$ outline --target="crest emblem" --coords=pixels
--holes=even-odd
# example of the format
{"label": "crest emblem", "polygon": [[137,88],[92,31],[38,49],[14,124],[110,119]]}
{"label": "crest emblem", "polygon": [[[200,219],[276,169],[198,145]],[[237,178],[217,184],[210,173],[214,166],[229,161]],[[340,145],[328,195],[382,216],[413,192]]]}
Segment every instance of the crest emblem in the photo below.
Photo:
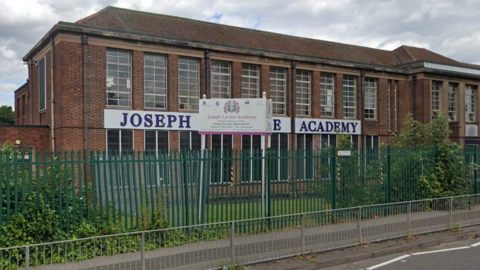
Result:
{"label": "crest emblem", "polygon": [[240,110],[240,104],[237,102],[233,100],[229,100],[231,101],[227,101],[224,106],[224,113],[236,113],[238,114]]}

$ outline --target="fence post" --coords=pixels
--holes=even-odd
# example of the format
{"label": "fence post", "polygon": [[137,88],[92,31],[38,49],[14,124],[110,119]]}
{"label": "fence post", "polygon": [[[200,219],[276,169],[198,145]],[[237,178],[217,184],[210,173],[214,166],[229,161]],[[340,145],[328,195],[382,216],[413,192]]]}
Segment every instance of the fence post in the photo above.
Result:
{"label": "fence post", "polygon": [[235,223],[233,220],[230,225],[231,233],[231,237],[230,241],[231,247],[231,259],[232,267],[235,268],[235,243],[234,239],[235,227]]}
{"label": "fence post", "polygon": [[335,148],[332,147],[330,155],[330,165],[331,173],[330,171],[331,179],[332,197],[332,201],[331,210],[336,209],[336,157]]}
{"label": "fence post", "polygon": [[361,219],[361,211],[362,207],[358,207],[357,214],[357,230],[359,245],[362,245],[363,240],[362,237]]}
{"label": "fence post", "polygon": [[141,269],[144,270],[146,269],[145,254],[145,232],[142,232],[141,235]]}
{"label": "fence post", "polygon": [[450,199],[449,214],[450,224],[450,228],[453,228],[453,199],[455,198],[451,197]]}
{"label": "fence post", "polygon": [[305,254],[305,243],[306,245],[305,240],[305,213],[302,213],[301,218],[301,230],[302,246],[302,252],[301,250],[303,257]]}
{"label": "fence post", "polygon": [[25,269],[28,270],[30,267],[29,268],[30,264],[30,246],[26,246],[25,261]]}
{"label": "fence post", "polygon": [[411,200],[408,204],[407,213],[407,236],[410,236],[411,234],[411,217],[412,205]]}
{"label": "fence post", "polygon": [[391,147],[389,146],[387,146],[387,203],[391,203],[391,188],[392,190],[391,183]]}

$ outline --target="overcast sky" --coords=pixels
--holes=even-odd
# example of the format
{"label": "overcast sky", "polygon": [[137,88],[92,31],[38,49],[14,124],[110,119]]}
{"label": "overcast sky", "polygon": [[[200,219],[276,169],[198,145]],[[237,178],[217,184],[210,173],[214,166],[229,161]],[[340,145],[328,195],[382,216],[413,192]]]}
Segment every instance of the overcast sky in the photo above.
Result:
{"label": "overcast sky", "polygon": [[59,21],[73,22],[96,12],[109,5],[126,8],[178,16],[195,19],[292,35],[391,50],[403,45],[422,47],[456,60],[469,63],[480,64],[480,1],[476,0],[300,0],[293,1],[289,0],[189,0],[80,0],[0,0],[0,105],[14,105],[13,91],[26,82],[28,76],[26,67],[22,61],[22,57]]}

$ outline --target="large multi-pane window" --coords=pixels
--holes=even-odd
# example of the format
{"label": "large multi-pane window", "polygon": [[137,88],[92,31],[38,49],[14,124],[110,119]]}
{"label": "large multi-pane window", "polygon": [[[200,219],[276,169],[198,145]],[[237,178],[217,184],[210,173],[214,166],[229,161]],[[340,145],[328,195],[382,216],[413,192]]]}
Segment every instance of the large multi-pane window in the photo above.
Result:
{"label": "large multi-pane window", "polygon": [[296,116],[311,116],[311,72],[303,70],[297,70],[296,73]]}
{"label": "large multi-pane window", "polygon": [[432,81],[431,96],[431,107],[432,119],[435,119],[437,114],[440,112],[440,97],[442,82],[440,81]]}
{"label": "large multi-pane window", "polygon": [[145,133],[145,150],[160,152],[164,152],[169,150],[169,133],[168,131],[164,131],[146,130]]}
{"label": "large multi-pane window", "polygon": [[107,105],[114,106],[125,106],[129,107],[132,105],[131,82],[131,52],[129,51],[113,49],[107,49],[107,76],[106,80],[107,94]]}
{"label": "large multi-pane window", "polygon": [[364,86],[365,92],[365,119],[376,119],[377,115],[377,84],[375,79],[371,78],[365,78],[365,82]]}
{"label": "large multi-pane window", "polygon": [[45,110],[46,108],[46,58],[44,57],[38,62],[39,82],[39,111]]}
{"label": "large multi-pane window", "polygon": [[470,85],[466,85],[465,90],[465,103],[466,113],[465,117],[467,122],[475,122],[476,120],[476,115],[475,117],[476,111],[476,107],[475,109],[476,104],[475,99],[476,101],[476,93],[477,87],[475,86]]}
{"label": "large multi-pane window", "polygon": [[272,175],[272,180],[287,180],[289,175],[289,168],[290,168],[288,159],[283,157],[287,156],[291,153],[288,152],[289,146],[289,134],[285,133],[272,133],[270,138],[271,140],[271,153],[272,157],[278,158],[277,160],[267,163],[272,167],[271,171]]}
{"label": "large multi-pane window", "polygon": [[112,153],[119,153],[123,151],[129,151],[133,150],[133,131],[131,130],[107,130],[107,151],[111,152]]}
{"label": "large multi-pane window", "polygon": [[300,157],[300,155],[304,157],[297,159],[296,168],[297,166],[297,179],[313,179],[314,166],[313,143],[313,134],[297,134],[296,136],[297,144],[296,155]]}
{"label": "large multi-pane window", "polygon": [[262,164],[261,139],[261,135],[242,135],[242,182],[258,181],[262,179],[263,170]]}
{"label": "large multi-pane window", "polygon": [[343,114],[344,118],[356,118],[356,78],[353,76],[345,75],[343,79]]}
{"label": "large multi-pane window", "polygon": [[321,108],[321,116],[324,117],[333,117],[334,115],[334,74],[328,73],[321,73],[320,82],[320,86]]}
{"label": "large multi-pane window", "polygon": [[448,117],[450,121],[456,121],[457,109],[457,104],[456,106],[457,100],[457,96],[456,98],[458,84],[451,83],[449,84],[448,93]]}
{"label": "large multi-pane window", "polygon": [[337,145],[337,135],[335,134],[321,134],[321,147],[322,149],[326,149],[330,146],[332,147],[336,147]]}
{"label": "large multi-pane window", "polygon": [[231,98],[231,65],[229,62],[217,61],[212,61],[211,68],[211,98]]}
{"label": "large multi-pane window", "polygon": [[241,79],[241,88],[242,98],[258,98],[260,97],[259,82],[260,78],[259,77],[260,73],[258,65],[243,64],[242,66]]}
{"label": "large multi-pane window", "polygon": [[213,159],[211,163],[212,169],[211,175],[212,182],[219,183],[232,182],[233,180],[231,174],[233,166],[232,154],[233,140],[233,135],[211,135],[211,140],[212,150]]}
{"label": "large multi-pane window", "polygon": [[201,135],[197,132],[199,131],[180,131],[180,150],[200,150],[201,148]]}
{"label": "large multi-pane window", "polygon": [[272,100],[272,113],[275,115],[286,115],[286,69],[282,68],[270,67],[270,96]]}
{"label": "large multi-pane window", "polygon": [[189,110],[198,110],[198,102],[200,94],[200,86],[199,63],[198,59],[183,57],[179,57],[179,81],[178,85],[179,89],[179,105],[180,109]]}
{"label": "large multi-pane window", "polygon": [[167,91],[166,56],[157,54],[145,53],[144,56],[144,107],[146,108],[167,109]]}

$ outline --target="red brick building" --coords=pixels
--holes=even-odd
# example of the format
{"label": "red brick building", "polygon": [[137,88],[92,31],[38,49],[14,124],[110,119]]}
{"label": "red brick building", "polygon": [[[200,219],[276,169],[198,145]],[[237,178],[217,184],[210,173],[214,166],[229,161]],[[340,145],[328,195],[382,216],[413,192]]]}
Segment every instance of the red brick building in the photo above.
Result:
{"label": "red brick building", "polygon": [[[381,142],[388,143],[392,133],[399,131],[408,112],[418,120],[429,123],[437,110],[450,117],[451,139],[462,144],[476,144],[480,142],[478,137],[480,66],[458,62],[425,49],[405,46],[389,51],[285,35],[112,7],[108,7],[75,23],[59,22],[22,58],[29,66],[29,81],[15,92],[16,120],[19,125],[48,126],[48,132],[43,132],[41,143],[54,150],[106,149],[111,150],[134,149],[179,149],[200,147],[197,123],[189,123],[191,128],[182,128],[177,117],[198,114],[198,101],[204,94],[213,98],[259,98],[264,91],[272,102],[276,130],[272,135],[272,147],[294,147],[310,149],[336,144],[335,129],[326,130],[314,128],[320,123],[333,126],[348,123],[359,124],[352,137],[356,145],[375,147]],[[170,123],[158,122],[148,128],[124,128],[103,115],[133,114],[139,111],[147,112],[155,119],[171,119]],[[236,149],[259,147],[260,139],[256,136],[228,135],[209,136],[209,144],[216,148],[231,148]]]}

